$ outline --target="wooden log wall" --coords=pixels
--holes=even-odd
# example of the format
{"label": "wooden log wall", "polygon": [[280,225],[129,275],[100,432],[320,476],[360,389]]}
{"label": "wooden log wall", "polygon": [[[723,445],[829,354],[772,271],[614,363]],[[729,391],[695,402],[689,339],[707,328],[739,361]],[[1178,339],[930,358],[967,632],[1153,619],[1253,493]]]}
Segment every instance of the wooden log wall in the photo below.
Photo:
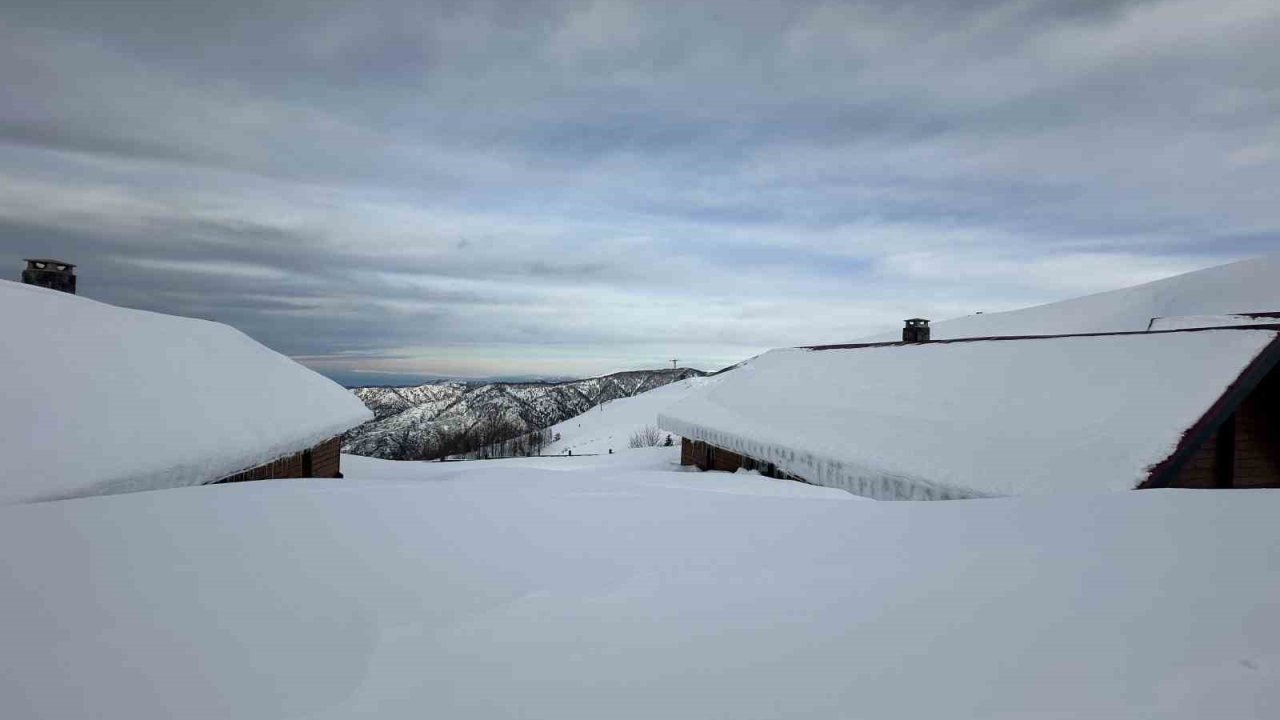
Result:
{"label": "wooden log wall", "polygon": [[341,436],[320,443],[311,448],[234,474],[216,481],[212,484],[277,479],[317,477],[322,478],[342,478],[340,470]]}

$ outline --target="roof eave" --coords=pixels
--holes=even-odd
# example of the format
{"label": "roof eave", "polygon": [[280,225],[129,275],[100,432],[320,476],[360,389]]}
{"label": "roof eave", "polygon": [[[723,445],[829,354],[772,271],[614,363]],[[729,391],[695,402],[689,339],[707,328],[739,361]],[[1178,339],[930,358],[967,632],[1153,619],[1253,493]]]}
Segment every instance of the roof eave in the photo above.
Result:
{"label": "roof eave", "polygon": [[[1196,452],[1240,406],[1244,400],[1280,362],[1280,334],[1277,335],[1241,372],[1212,406],[1189,428],[1184,432],[1177,446],[1169,456],[1149,468],[1146,480],[1136,487],[1145,489],[1169,487],[1181,470]],[[1251,326],[1257,329],[1265,326]]]}
{"label": "roof eave", "polygon": [[[801,346],[792,349],[811,350],[817,351],[892,347],[923,347],[980,342],[994,342],[1080,338],[1137,336],[1151,336],[1182,333],[1192,333],[1233,330],[1267,331],[1266,330],[1280,331],[1280,322],[1275,323],[1265,323],[1156,330],[1122,331],[1077,333],[1026,335],[980,336],[940,339],[920,343],[900,341],[889,341]],[[1270,317],[1270,314],[1256,313],[1248,316]]]}

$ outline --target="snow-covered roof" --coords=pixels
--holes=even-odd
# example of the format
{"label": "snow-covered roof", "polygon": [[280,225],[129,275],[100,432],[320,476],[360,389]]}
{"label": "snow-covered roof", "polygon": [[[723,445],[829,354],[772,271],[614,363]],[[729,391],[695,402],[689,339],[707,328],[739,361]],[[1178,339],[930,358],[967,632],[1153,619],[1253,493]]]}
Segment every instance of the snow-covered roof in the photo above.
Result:
{"label": "snow-covered roof", "polygon": [[[971,315],[932,323],[931,336],[934,340],[974,337],[1137,331],[1147,330],[1151,319],[1156,317],[1197,316],[1280,310],[1280,253],[1269,255],[1188,273],[1144,284],[1028,308]],[[895,340],[901,337],[901,328],[897,327],[865,340]],[[912,308],[906,312],[920,312],[922,308]]]}
{"label": "snow-covered roof", "polygon": [[38,287],[0,280],[0,451],[0,504],[201,484],[312,446],[368,419],[371,413],[347,390],[228,326],[212,322],[122,308]]}
{"label": "snow-covered roof", "polygon": [[1161,317],[1152,318],[1149,322],[1147,330],[1169,330],[1203,328],[1220,327],[1232,327],[1254,325],[1271,325],[1280,324],[1280,312],[1260,312],[1256,313],[1248,313],[1213,315],[1192,315]]}
{"label": "snow-covered roof", "polygon": [[661,429],[769,462],[808,481],[876,498],[948,498],[1066,491],[1131,489],[1147,479],[1150,468],[1170,456],[1190,427],[1197,423],[1259,354],[1276,340],[1279,330],[1267,328],[896,344],[826,350],[790,349],[771,351],[726,374],[720,383],[667,409],[658,419]]}

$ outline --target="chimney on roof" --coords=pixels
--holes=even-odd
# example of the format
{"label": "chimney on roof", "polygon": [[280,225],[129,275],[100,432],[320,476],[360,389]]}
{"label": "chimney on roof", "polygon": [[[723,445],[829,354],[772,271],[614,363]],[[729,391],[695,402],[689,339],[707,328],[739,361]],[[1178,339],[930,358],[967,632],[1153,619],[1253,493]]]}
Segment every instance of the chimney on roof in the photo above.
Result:
{"label": "chimney on roof", "polygon": [[910,343],[927,343],[930,339],[930,333],[929,320],[921,318],[906,319],[902,334],[903,342]]}
{"label": "chimney on roof", "polygon": [[26,259],[27,267],[22,273],[21,279],[24,284],[36,285],[76,295],[76,276],[74,272],[75,265],[58,260],[50,259]]}

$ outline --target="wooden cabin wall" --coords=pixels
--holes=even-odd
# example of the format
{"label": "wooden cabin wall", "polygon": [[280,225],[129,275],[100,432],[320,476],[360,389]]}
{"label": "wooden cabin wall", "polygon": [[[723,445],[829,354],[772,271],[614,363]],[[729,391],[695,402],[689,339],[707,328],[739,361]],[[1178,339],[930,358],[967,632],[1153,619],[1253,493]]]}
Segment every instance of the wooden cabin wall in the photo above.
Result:
{"label": "wooden cabin wall", "polygon": [[1217,433],[1214,433],[1195,453],[1179,471],[1175,479],[1170,483],[1169,487],[1206,489],[1216,487],[1215,473],[1217,452]]}
{"label": "wooden cabin wall", "polygon": [[681,457],[680,464],[683,466],[692,466],[696,465],[695,452],[695,442],[687,438],[683,438],[681,442]]}
{"label": "wooden cabin wall", "polygon": [[312,449],[312,477],[331,478],[342,477],[340,470],[341,444],[341,437],[336,437],[319,444]]}
{"label": "wooden cabin wall", "polygon": [[733,472],[745,465],[746,458],[742,455],[699,441],[694,441],[684,438],[681,445],[681,464],[697,466],[700,470],[711,470]]}
{"label": "wooden cabin wall", "polygon": [[342,477],[340,470],[341,437],[335,437],[320,443],[307,450],[283,457],[253,468],[247,469],[216,481],[211,484],[277,479],[316,477],[329,478]]}
{"label": "wooden cabin wall", "polygon": [[1234,467],[1234,487],[1280,487],[1280,372],[1273,371],[1245,401],[1236,412],[1236,447]]}
{"label": "wooden cabin wall", "polygon": [[702,442],[683,438],[681,445],[681,465],[697,467],[702,470],[711,470],[733,472],[741,468],[758,471],[762,476],[808,483],[804,479],[779,470],[772,464]]}
{"label": "wooden cabin wall", "polygon": [[711,470],[729,472],[734,472],[740,468],[744,467],[745,456],[713,446],[707,446],[709,450],[707,469]]}
{"label": "wooden cabin wall", "polygon": [[684,437],[681,448],[681,465],[696,466],[702,471],[713,469],[713,460],[718,449],[702,441],[690,440]]}
{"label": "wooden cabin wall", "polygon": [[[1239,408],[1181,469],[1168,487],[1185,488],[1273,488],[1280,487],[1280,372],[1274,371],[1241,403]],[[1226,457],[1219,457],[1219,449],[1225,442],[1232,446]]]}

